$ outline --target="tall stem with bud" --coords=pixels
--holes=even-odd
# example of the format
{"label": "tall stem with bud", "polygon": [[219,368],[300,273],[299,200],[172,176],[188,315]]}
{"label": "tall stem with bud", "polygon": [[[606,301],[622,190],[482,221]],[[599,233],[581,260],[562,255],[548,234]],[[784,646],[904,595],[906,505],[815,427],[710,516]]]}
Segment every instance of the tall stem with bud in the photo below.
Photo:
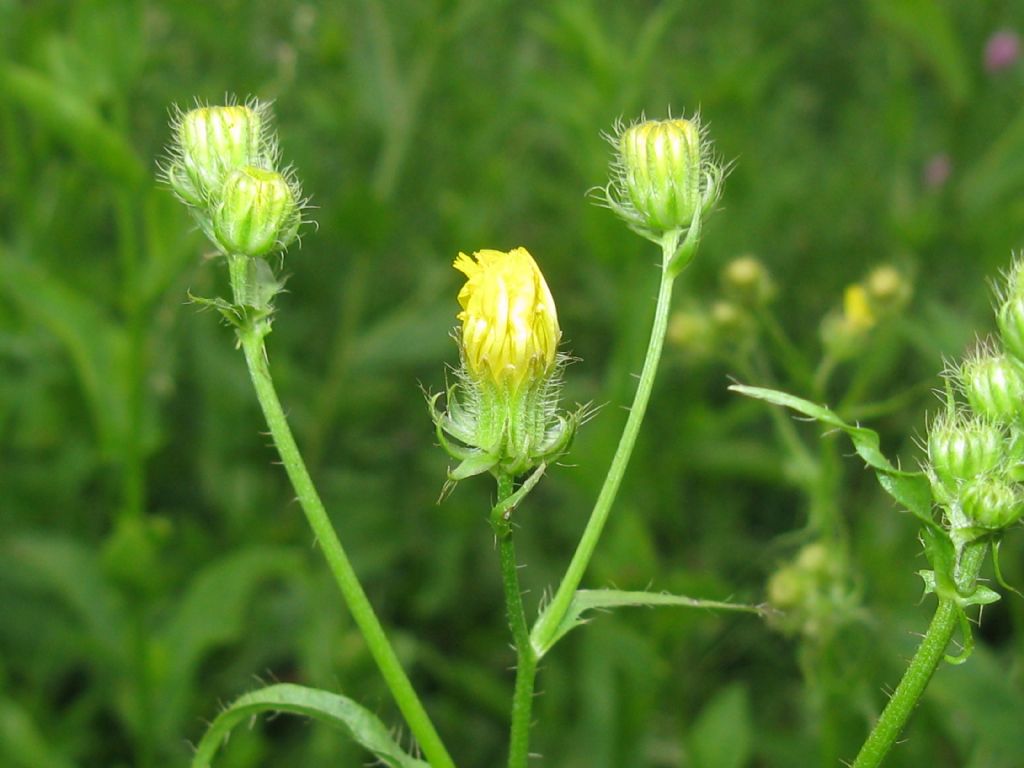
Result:
{"label": "tall stem with bud", "polygon": [[390,643],[364,591],[322,503],[293,436],[271,378],[265,340],[271,329],[274,299],[282,284],[262,257],[283,251],[297,237],[303,204],[296,179],[277,170],[276,140],[268,127],[268,110],[256,102],[244,106],[202,107],[177,116],[175,123],[176,140],[164,172],[165,178],[227,261],[233,300],[195,299],[218,309],[236,330],[250,376],[273,440],[296,496],[353,618],[362,633],[369,650],[417,742],[432,766],[455,766]]}

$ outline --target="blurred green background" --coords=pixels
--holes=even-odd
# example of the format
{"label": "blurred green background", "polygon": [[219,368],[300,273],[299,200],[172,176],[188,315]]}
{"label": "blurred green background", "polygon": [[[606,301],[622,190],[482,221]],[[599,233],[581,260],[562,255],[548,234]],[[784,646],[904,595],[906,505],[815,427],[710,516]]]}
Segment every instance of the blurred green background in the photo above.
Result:
{"label": "blurred green background", "polygon": [[[485,516],[494,490],[483,478],[465,482],[438,506],[448,458],[437,448],[419,385],[437,390],[457,355],[451,338],[459,276],[449,265],[458,250],[528,246],[548,277],[571,353],[565,399],[605,406],[581,432],[565,467],[552,471],[520,511],[520,555],[531,608],[560,577],[608,465],[633,389],[653,308],[658,253],[585,195],[606,182],[607,132],[616,118],[700,110],[724,159],[736,159],[720,211],[708,223],[700,256],[677,288],[676,305],[714,326],[705,337],[674,333],[623,491],[586,583],[760,603],[770,578],[817,541],[827,557],[789,623],[690,611],[618,611],[569,636],[543,663],[533,745],[547,766],[835,766],[852,757],[931,615],[915,571],[925,567],[912,518],[898,512],[842,440],[726,392],[730,377],[830,400],[883,433],[883,447],[913,467],[939,370],[992,328],[989,280],[1007,266],[1024,228],[1024,63],[985,48],[997,31],[1024,29],[1024,8],[1012,1],[959,3],[952,0],[632,2],[565,0],[533,5],[486,0],[351,0],[331,3],[0,0],[0,764],[7,766],[179,766],[222,704],[267,680],[293,681],[346,693],[397,726],[400,720],[339,598],[265,437],[241,356],[217,316],[186,303],[186,295],[224,295],[227,277],[183,209],[153,178],[167,136],[168,107],[250,94],[274,100],[284,158],[295,165],[318,222],[284,261],[289,280],[269,347],[280,394],[341,537],[454,755],[466,767],[502,764],[512,679],[496,554]],[[970,662],[940,670],[889,766],[1015,767],[1024,764],[1024,601],[1012,595],[986,610]],[[895,264],[912,284],[913,302],[878,327],[817,394],[786,372],[764,329],[777,326],[812,365],[822,357],[818,326],[850,286],[879,264]],[[283,716],[236,731],[218,759],[221,767],[362,765],[367,756],[325,726]],[[777,288],[769,322],[726,325],[715,311],[723,265],[747,252],[764,262]],[[791,426],[823,470],[809,485],[779,439]],[[1009,582],[1024,585],[1024,534],[1008,535],[1001,560]]]}

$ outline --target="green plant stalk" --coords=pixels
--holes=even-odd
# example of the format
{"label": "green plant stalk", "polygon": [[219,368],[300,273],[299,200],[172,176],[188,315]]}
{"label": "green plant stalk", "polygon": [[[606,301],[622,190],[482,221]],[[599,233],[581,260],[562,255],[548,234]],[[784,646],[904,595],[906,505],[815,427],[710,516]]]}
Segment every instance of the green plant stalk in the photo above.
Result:
{"label": "green plant stalk", "polygon": [[[900,735],[938,666],[944,657],[945,651],[959,622],[960,608],[954,597],[940,597],[933,619],[919,647],[891,698],[858,754],[851,768],[873,768],[878,767]],[[957,587],[964,590],[972,588],[988,549],[988,542],[977,542],[965,547],[958,570]]]}
{"label": "green plant stalk", "polygon": [[[577,548],[562,580],[551,602],[534,625],[531,637],[534,650],[539,655],[549,648],[555,637],[595,550],[629,462],[648,405],[666,334],[673,284],[679,270],[669,269],[669,264],[679,248],[680,231],[666,234],[661,243],[663,251],[663,266],[654,320],[646,354],[632,406],[606,477]],[[692,227],[681,249],[696,250],[699,233]]]}
{"label": "green plant stalk", "polygon": [[491,522],[498,540],[501,567],[508,620],[517,654],[516,675],[512,709],[508,764],[509,768],[525,768],[529,755],[529,741],[534,687],[538,657],[531,643],[518,574],[512,527],[506,513],[501,511],[502,503],[513,493],[513,479],[507,475],[498,475],[498,502],[492,514]]}
{"label": "green plant stalk", "polygon": [[[333,527],[304,463],[285,416],[271,378],[264,341],[269,326],[247,323],[238,333],[252,381],[272,437],[301,507],[320,546],[355,622],[361,631],[371,654],[409,727],[430,764],[436,768],[454,768],[454,764],[388,640]],[[232,286],[238,289],[236,257],[232,256]]]}

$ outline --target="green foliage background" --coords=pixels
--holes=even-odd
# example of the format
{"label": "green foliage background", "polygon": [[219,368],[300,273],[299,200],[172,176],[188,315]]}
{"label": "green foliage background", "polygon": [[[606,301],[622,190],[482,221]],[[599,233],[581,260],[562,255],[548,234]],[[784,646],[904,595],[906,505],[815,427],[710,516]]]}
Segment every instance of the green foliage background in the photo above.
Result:
{"label": "green foliage background", "polygon": [[[520,551],[531,606],[558,580],[598,489],[624,419],[653,309],[657,253],[585,196],[606,181],[607,132],[616,118],[700,109],[723,156],[737,161],[698,258],[678,288],[677,306],[716,295],[720,267],[739,253],[756,253],[775,276],[779,321],[814,359],[819,321],[872,266],[891,261],[913,273],[915,298],[898,327],[835,376],[837,392],[864,366],[873,366],[865,400],[912,393],[872,422],[887,449],[912,466],[939,369],[992,327],[987,281],[1006,265],[1024,230],[1024,66],[989,75],[981,63],[985,41],[999,27],[1024,28],[1024,10],[1012,2],[955,3],[951,0],[635,2],[560,0],[534,5],[485,0],[202,3],[107,0],[0,0],[0,764],[14,766],[180,766],[221,704],[269,679],[339,690],[397,724],[398,718],[267,447],[257,407],[229,329],[184,299],[226,293],[226,275],[171,194],[154,183],[155,160],[168,140],[167,107],[236,94],[274,100],[283,150],[313,200],[317,225],[287,257],[288,286],[269,345],[280,393],[343,540],[460,765],[499,765],[503,758],[512,664],[493,540],[485,519],[493,490],[485,480],[467,481],[438,506],[447,459],[436,446],[418,384],[437,389],[457,353],[450,337],[459,278],[449,264],[459,250],[528,246],[546,273],[572,354],[566,398],[606,405],[578,437],[568,466],[552,471],[521,511]],[[752,617],[676,611],[619,611],[570,636],[543,663],[534,746],[549,766],[833,766],[854,754],[932,610],[913,571],[925,567],[912,519],[897,512],[856,460],[843,460],[839,503],[860,610],[827,637],[786,637]],[[730,365],[697,361],[670,349],[625,486],[587,583],[760,602],[769,575],[815,533],[764,406],[727,393]],[[1024,601],[1012,596],[985,610],[977,653],[965,666],[941,668],[889,766],[1015,767],[1024,763]],[[220,756],[220,766],[361,764],[366,756],[329,728],[285,717],[238,730]],[[1012,530],[1002,550],[1007,579],[1024,583],[1024,535]],[[925,166],[944,153],[952,168],[944,185],[925,184]],[[812,447],[820,442],[816,425],[797,425]]]}

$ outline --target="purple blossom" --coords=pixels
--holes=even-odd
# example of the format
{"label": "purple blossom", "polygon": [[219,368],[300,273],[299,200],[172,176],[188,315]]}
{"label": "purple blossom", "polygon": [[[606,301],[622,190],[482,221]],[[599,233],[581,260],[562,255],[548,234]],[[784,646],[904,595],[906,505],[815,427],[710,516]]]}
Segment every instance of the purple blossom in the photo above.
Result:
{"label": "purple blossom", "polygon": [[923,179],[925,187],[931,190],[936,190],[945,185],[952,171],[952,164],[949,155],[944,153],[938,153],[929,158],[923,169]]}
{"label": "purple blossom", "polygon": [[984,67],[990,73],[996,73],[1005,70],[1013,65],[1017,60],[1020,54],[1020,38],[1016,31],[1009,29],[1002,29],[992,34],[986,44],[984,54]]}

